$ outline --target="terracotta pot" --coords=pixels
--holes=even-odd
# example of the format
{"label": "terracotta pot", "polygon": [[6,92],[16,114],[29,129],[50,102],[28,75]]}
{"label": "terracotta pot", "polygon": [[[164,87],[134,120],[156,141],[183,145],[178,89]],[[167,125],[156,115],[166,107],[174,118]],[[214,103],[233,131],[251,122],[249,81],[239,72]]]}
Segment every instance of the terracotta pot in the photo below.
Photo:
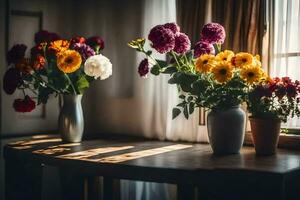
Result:
{"label": "terracotta pot", "polygon": [[249,117],[250,121],[252,136],[253,143],[256,151],[256,154],[261,155],[272,155],[276,153],[276,151],[278,144],[279,136],[280,132],[281,122],[279,119],[273,118],[253,118]]}

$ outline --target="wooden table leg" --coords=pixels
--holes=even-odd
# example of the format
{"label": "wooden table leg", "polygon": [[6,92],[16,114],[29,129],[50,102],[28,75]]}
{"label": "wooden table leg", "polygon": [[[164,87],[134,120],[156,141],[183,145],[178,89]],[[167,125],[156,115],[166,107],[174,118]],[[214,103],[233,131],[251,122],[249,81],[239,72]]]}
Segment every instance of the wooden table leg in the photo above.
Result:
{"label": "wooden table leg", "polygon": [[21,161],[16,159],[10,158],[5,158],[5,200],[25,199],[36,200],[42,200],[42,165],[38,163]]}
{"label": "wooden table leg", "polygon": [[108,200],[119,200],[120,198],[120,180],[117,180],[110,177],[103,177],[103,199]]}
{"label": "wooden table leg", "polygon": [[79,200],[83,200],[87,199],[86,196],[87,192],[85,190],[85,180],[83,176],[81,175],[79,170],[76,170],[72,169],[65,167],[67,168],[61,168],[60,171],[61,194],[63,200],[75,200],[73,199]]}
{"label": "wooden table leg", "polygon": [[191,184],[185,184],[181,183],[183,184],[177,184],[177,200],[194,200],[195,198],[195,187]]}

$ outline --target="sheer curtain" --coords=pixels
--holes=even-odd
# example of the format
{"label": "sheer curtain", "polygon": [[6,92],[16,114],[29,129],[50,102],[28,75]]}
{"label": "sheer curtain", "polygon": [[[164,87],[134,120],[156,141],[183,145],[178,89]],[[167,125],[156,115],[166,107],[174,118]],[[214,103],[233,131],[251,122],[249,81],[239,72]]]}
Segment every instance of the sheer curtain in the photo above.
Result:
{"label": "sheer curtain", "polygon": [[[279,76],[278,77],[288,76],[294,79],[300,79],[300,72],[299,68],[300,62],[300,39],[299,35],[300,29],[300,0],[273,0],[275,1],[270,1],[269,8],[271,12],[271,34],[273,37],[271,42],[271,46],[270,65],[270,75],[273,77]],[[284,126],[291,128],[300,128],[300,120],[297,118],[293,118],[288,121]]]}

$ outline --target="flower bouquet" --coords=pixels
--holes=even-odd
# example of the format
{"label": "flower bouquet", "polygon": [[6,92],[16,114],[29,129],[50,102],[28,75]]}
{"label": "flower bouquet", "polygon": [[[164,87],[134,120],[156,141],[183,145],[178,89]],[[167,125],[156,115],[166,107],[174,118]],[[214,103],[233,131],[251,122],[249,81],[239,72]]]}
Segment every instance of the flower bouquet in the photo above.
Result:
{"label": "flower bouquet", "polygon": [[62,95],[64,102],[59,119],[59,128],[64,141],[73,142],[77,142],[81,140],[83,129],[83,120],[81,104],[81,98],[85,89],[89,87],[90,83],[97,79],[103,80],[109,77],[112,73],[112,65],[108,58],[100,54],[101,51],[104,47],[104,41],[99,37],[91,37],[87,39],[83,37],[75,37],[69,40],[63,39],[55,33],[44,31],[40,31],[35,34],[35,45],[30,50],[29,56],[25,56],[27,47],[23,44],[14,45],[7,54],[7,61],[9,68],[4,75],[3,84],[4,91],[11,96],[17,89],[23,92],[24,98],[15,100],[13,104],[15,111],[20,112],[31,112],[38,104],[46,104],[50,95]]}
{"label": "flower bouquet", "polygon": [[275,153],[278,142],[280,131],[281,126],[281,122],[287,122],[288,117],[300,116],[299,99],[299,92],[300,88],[299,81],[293,81],[288,77],[268,79],[257,84],[250,88],[247,100],[247,107],[249,112],[251,113],[250,120],[253,141],[257,154],[264,155],[270,155]]}
{"label": "flower bouquet", "polygon": [[[207,127],[211,146],[212,146],[214,153],[221,154],[238,153],[242,145],[244,136],[245,126],[245,112],[240,108],[240,104],[246,100],[249,87],[266,78],[265,74],[261,67],[260,59],[258,55],[254,56],[248,53],[244,52],[235,53],[229,50],[221,51],[221,46],[225,39],[226,34],[224,29],[220,24],[214,23],[205,24],[201,32],[201,39],[191,50],[191,44],[187,35],[181,32],[179,26],[174,23],[166,23],[168,24],[158,25],[151,29],[148,37],[151,47],[159,53],[167,55],[169,61],[158,60],[152,56],[152,51],[144,49],[145,39],[137,39],[127,44],[139,52],[142,52],[147,57],[139,64],[138,71],[141,76],[146,77],[149,72],[155,75],[164,74],[170,74],[169,84],[175,84],[178,86],[180,102],[173,110],[173,118],[176,118],[181,112],[188,119],[197,107],[202,107],[209,110]],[[154,63],[151,69],[149,63]]]}

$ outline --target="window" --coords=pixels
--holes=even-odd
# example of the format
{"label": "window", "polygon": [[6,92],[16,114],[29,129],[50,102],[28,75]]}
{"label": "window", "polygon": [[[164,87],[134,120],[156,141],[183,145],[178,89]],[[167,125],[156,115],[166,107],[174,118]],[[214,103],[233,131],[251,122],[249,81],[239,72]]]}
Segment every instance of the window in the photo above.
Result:
{"label": "window", "polygon": [[[270,8],[272,13],[273,19],[271,19],[271,28],[270,32],[273,37],[271,37],[270,46],[271,44],[270,67],[270,75],[273,77],[279,76],[278,77],[288,76],[294,79],[300,80],[300,39],[299,35],[300,31],[300,0],[273,0],[274,5],[270,4]],[[296,118],[292,118],[294,119],[289,119],[287,123],[282,126],[293,129],[300,129],[300,119]]]}

